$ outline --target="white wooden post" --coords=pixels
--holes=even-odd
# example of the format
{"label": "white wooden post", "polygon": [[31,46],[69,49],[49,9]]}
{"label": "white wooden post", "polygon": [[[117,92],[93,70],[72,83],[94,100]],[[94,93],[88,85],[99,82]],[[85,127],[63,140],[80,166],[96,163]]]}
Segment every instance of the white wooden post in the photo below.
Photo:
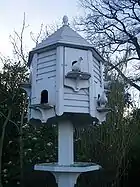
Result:
{"label": "white wooden post", "polygon": [[89,49],[88,54],[89,69],[89,73],[91,74],[91,77],[89,81],[90,82],[89,91],[89,102],[90,114],[91,116],[95,116],[95,107],[96,105],[95,100],[96,92],[95,94],[96,90],[94,79],[93,62],[94,64],[93,59],[92,53]]}
{"label": "white wooden post", "polygon": [[58,164],[61,165],[68,165],[73,164],[74,161],[73,156],[74,156],[73,151],[73,124],[69,121],[63,121],[58,124]]}
{"label": "white wooden post", "polygon": [[56,179],[56,181],[58,185],[58,187],[74,187],[77,181],[77,179],[80,174],[80,172],[74,173],[70,173],[64,172],[66,173],[62,172],[64,173],[60,172],[60,173],[53,172],[54,175]]}
{"label": "white wooden post", "polygon": [[64,47],[60,46],[58,47],[57,48],[56,56],[57,54],[56,64],[56,81],[57,79],[56,84],[56,114],[59,116],[61,116],[63,113],[64,108],[63,103],[64,103],[63,100],[64,95],[63,90],[63,86],[64,82],[63,84],[64,75],[63,71],[64,67],[63,68],[64,64],[64,56],[63,58],[64,54]]}

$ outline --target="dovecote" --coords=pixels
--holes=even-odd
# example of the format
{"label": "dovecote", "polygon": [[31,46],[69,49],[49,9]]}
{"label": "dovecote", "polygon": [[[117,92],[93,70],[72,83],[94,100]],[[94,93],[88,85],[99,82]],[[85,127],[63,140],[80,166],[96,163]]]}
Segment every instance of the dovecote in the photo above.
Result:
{"label": "dovecote", "polygon": [[[50,119],[67,115],[73,114],[76,118],[82,115],[86,115],[90,119],[97,119],[104,122],[106,114],[109,110],[106,106],[102,107],[98,102],[99,97],[101,96],[104,91],[104,85],[103,72],[104,60],[91,44],[89,43],[70,27],[67,20],[64,16],[63,21],[63,26],[60,28],[53,34],[36,46],[29,54],[29,59],[28,64],[31,72],[30,77],[30,83],[21,85],[28,92],[29,100],[29,119],[38,119],[45,123]],[[105,98],[99,99],[101,101]]]}

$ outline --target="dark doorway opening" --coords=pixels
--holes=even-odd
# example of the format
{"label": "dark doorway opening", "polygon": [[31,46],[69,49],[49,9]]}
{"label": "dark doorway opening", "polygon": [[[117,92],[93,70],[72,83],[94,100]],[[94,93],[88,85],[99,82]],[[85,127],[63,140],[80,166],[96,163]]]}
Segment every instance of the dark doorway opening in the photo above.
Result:
{"label": "dark doorway opening", "polygon": [[43,90],[41,93],[41,104],[49,103],[48,102],[48,91],[47,90]]}

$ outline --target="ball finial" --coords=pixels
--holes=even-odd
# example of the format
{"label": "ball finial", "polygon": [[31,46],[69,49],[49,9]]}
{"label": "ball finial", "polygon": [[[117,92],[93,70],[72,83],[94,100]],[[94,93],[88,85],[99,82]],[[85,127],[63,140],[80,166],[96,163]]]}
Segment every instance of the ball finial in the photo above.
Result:
{"label": "ball finial", "polygon": [[63,25],[69,25],[68,21],[68,17],[65,15],[64,14],[63,21]]}

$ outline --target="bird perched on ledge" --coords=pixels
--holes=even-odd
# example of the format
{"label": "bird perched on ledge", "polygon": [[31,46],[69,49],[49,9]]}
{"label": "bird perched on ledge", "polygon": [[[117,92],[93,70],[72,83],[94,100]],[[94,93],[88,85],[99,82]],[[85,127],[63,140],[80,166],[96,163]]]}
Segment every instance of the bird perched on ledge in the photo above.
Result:
{"label": "bird perched on ledge", "polygon": [[111,86],[111,81],[104,81],[104,89],[110,90]]}
{"label": "bird perched on ledge", "polygon": [[102,95],[98,94],[98,96],[97,103],[99,107],[104,108],[105,108],[106,104],[107,104],[108,100],[104,91],[103,90]]}
{"label": "bird perched on ledge", "polygon": [[73,61],[72,64],[72,71],[79,72],[81,71],[81,63],[83,59],[81,56],[77,61]]}

